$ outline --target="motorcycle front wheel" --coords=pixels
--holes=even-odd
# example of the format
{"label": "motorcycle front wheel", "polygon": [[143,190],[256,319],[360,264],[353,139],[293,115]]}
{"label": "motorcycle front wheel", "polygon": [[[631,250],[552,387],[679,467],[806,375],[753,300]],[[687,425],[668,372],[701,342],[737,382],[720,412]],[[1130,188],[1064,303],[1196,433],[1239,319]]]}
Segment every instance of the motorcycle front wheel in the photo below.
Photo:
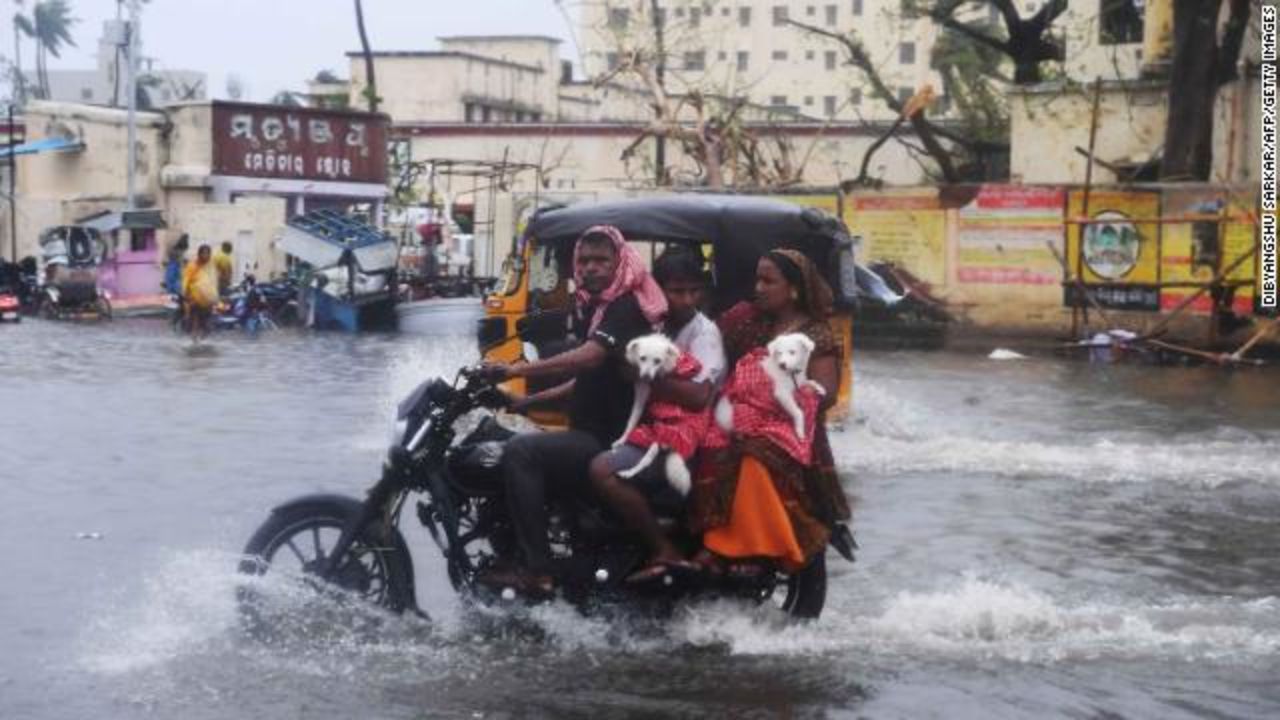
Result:
{"label": "motorcycle front wheel", "polygon": [[[379,539],[370,527],[361,532],[327,579],[319,577],[345,525],[359,514],[361,504],[346,497],[319,500],[288,505],[278,509],[258,528],[245,547],[239,570],[242,574],[257,576],[277,573],[300,579],[308,588],[323,594],[337,589],[336,597],[352,597],[395,613],[416,609],[413,590],[412,561],[402,536],[394,527],[386,539]],[[263,614],[262,596],[257,588],[247,584],[239,589],[238,594],[242,615],[254,628],[270,622]]]}

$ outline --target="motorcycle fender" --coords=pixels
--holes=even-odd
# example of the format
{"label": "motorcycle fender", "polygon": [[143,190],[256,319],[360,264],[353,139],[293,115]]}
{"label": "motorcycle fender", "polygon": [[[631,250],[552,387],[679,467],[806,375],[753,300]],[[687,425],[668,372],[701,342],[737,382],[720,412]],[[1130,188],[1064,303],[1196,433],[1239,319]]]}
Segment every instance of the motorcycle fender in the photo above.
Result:
{"label": "motorcycle fender", "polygon": [[274,514],[310,505],[339,505],[346,513],[357,514],[363,504],[355,498],[343,495],[322,493],[306,495],[291,499],[273,508],[271,512]]}
{"label": "motorcycle fender", "polygon": [[[310,505],[329,506],[335,505],[341,508],[348,519],[359,514],[363,504],[360,500],[349,496],[327,493],[315,493],[294,498],[272,508],[272,514],[278,513],[303,507]],[[410,560],[406,564],[409,583],[412,593],[412,607],[416,608],[416,585],[412,557],[402,536],[398,531],[392,532],[397,551],[401,553]]]}

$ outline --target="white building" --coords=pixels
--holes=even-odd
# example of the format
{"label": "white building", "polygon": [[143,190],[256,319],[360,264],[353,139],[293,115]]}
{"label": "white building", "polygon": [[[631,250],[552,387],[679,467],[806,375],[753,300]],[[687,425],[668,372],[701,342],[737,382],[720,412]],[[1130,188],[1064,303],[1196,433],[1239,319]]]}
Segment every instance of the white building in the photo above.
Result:
{"label": "white building", "polygon": [[[128,105],[127,86],[127,22],[120,20],[109,20],[104,23],[103,33],[98,43],[96,68],[84,70],[47,70],[50,100],[55,101],[122,107]],[[208,97],[207,77],[204,72],[156,68],[153,59],[143,57],[140,63],[139,90],[146,95],[151,106],[160,107],[181,102],[202,101]],[[28,88],[33,89],[38,85],[33,75],[27,79]]]}

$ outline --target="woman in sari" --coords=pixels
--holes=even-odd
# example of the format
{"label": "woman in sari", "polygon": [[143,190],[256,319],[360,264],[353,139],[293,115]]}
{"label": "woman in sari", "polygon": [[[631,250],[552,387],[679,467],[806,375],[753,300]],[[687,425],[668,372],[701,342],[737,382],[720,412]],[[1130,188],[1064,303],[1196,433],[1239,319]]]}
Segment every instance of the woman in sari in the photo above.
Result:
{"label": "woman in sari", "polygon": [[807,374],[825,389],[824,396],[809,388],[797,390],[797,399],[813,432],[800,439],[788,428],[789,438],[773,424],[757,415],[740,428],[736,406],[733,432],[724,446],[704,453],[706,460],[690,494],[691,526],[703,535],[704,550],[696,560],[714,572],[729,562],[746,570],[772,565],[792,572],[801,568],[826,547],[833,526],[850,518],[850,509],[837,475],[823,420],[827,408],[836,401],[842,364],[841,349],[827,322],[832,308],[832,291],[808,258],[794,250],[773,250],[761,258],[757,267],[754,301],[737,304],[718,319],[729,362],[734,369],[725,390],[731,401],[754,389],[745,385],[767,381],[758,368],[766,345],[781,334],[802,333],[814,342]]}

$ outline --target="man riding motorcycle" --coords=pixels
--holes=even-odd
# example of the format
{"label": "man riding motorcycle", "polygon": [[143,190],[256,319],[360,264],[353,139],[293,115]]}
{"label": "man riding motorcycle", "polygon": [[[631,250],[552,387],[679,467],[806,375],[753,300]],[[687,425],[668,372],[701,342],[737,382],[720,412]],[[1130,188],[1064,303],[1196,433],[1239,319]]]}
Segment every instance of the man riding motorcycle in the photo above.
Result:
{"label": "man riding motorcycle", "polygon": [[636,252],[615,227],[602,225],[587,229],[576,243],[573,262],[576,289],[571,324],[572,335],[582,342],[576,348],[550,358],[526,363],[485,365],[485,372],[495,380],[516,377],[531,379],[572,378],[555,387],[512,402],[516,411],[537,403],[569,397],[569,430],[523,434],[507,442],[501,465],[506,496],[522,562],[485,573],[478,581],[493,588],[512,588],[531,597],[547,597],[554,591],[548,535],[547,494],[589,494],[586,471],[591,460],[610,445],[624,430],[633,399],[633,386],[626,376],[624,350],[632,339],[653,332],[668,311],[665,297]]}

